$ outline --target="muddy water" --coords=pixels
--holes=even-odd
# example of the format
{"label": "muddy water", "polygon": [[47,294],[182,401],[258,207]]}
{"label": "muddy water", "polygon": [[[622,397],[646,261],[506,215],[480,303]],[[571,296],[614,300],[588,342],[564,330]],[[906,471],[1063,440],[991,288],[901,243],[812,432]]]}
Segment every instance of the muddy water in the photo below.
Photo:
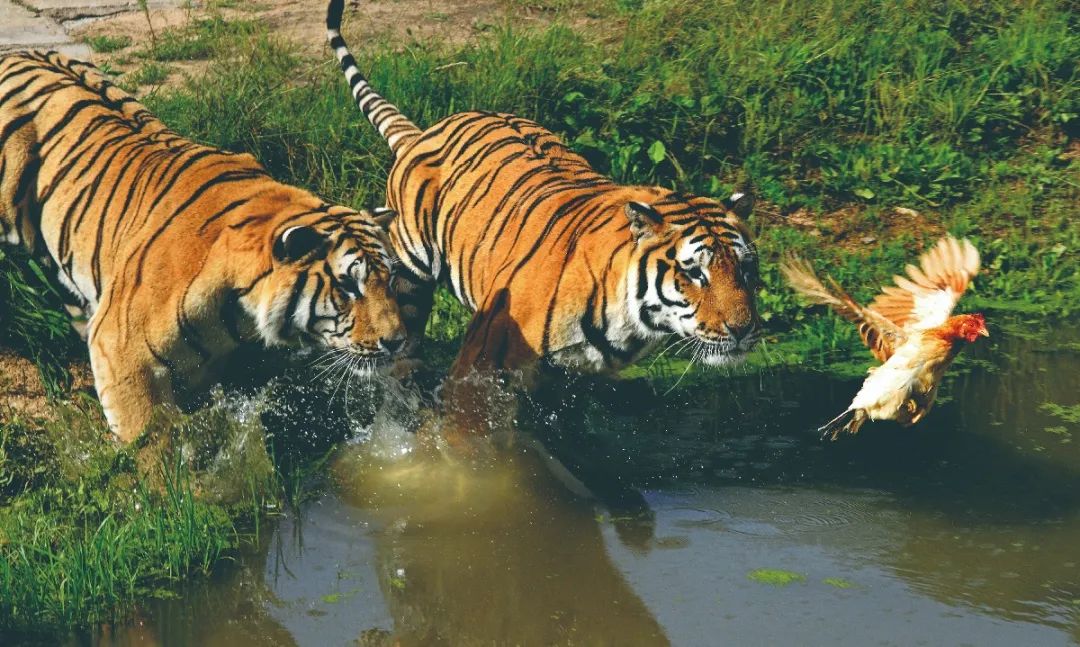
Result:
{"label": "muddy water", "polygon": [[914,430],[871,424],[857,437],[822,443],[812,429],[846,405],[858,383],[809,373],[774,372],[702,382],[658,397],[646,383],[580,382],[543,394],[521,412],[518,434],[503,439],[495,461],[461,462],[431,458],[393,425],[347,447],[335,461],[333,486],[304,508],[277,521],[258,546],[210,582],[144,608],[137,623],[104,642],[181,645],[477,645],[481,644],[738,645],[1051,645],[1080,643],[1080,424],[1055,418],[1042,403],[1080,403],[1080,335],[1070,332],[1049,351],[1046,342],[999,334],[969,355],[925,424]]}

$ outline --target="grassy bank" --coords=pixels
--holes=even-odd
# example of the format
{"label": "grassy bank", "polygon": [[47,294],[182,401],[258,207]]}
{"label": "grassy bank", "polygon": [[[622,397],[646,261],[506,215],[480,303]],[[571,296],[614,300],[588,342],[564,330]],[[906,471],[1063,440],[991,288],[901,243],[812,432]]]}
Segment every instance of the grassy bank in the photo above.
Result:
{"label": "grassy bank", "polygon": [[108,432],[96,401],[77,397],[71,404],[57,405],[55,418],[47,423],[8,414],[0,425],[0,636],[29,637],[123,618],[138,598],[165,593],[178,581],[209,572],[219,560],[237,550],[246,535],[255,531],[266,501],[274,501],[280,492],[256,424],[251,430],[215,411],[190,417],[161,417],[141,443],[122,449],[107,440]]}
{"label": "grassy bank", "polygon": [[[854,328],[801,306],[780,283],[774,261],[789,250],[809,257],[862,298],[946,230],[974,239],[987,267],[966,304],[1040,317],[1073,315],[1080,307],[1079,225],[1080,21],[1068,2],[736,2],[599,0],[586,9],[599,17],[583,29],[557,25],[532,30],[493,26],[467,46],[450,48],[427,42],[354,42],[371,83],[423,127],[452,112],[475,108],[516,112],[557,130],[595,165],[621,181],[664,185],[708,195],[724,195],[749,179],[763,198],[753,222],[763,256],[763,315],[774,333],[765,362],[828,367],[858,351]],[[227,482],[206,478],[207,464],[177,462],[221,453],[168,454],[116,449],[103,440],[101,422],[91,404],[44,423],[0,414],[0,418],[0,629],[80,625],[112,618],[139,596],[206,569],[237,546],[245,518],[257,519],[264,500],[281,496],[283,480],[265,457],[261,434],[227,436],[257,439]],[[231,22],[219,17],[158,35],[153,47],[129,56],[140,64],[119,79],[132,87],[142,84],[151,67],[193,57],[212,60],[207,72],[181,86],[152,92],[144,101],[169,125],[193,139],[256,155],[276,177],[352,205],[379,204],[390,159],[384,143],[356,110],[330,57],[305,60],[249,17]],[[65,329],[66,316],[44,273],[20,255],[0,252],[0,342],[36,360],[55,393],[65,389],[64,361],[84,351]],[[467,319],[461,307],[443,293],[429,330],[450,357]],[[572,17],[587,4],[570,0],[552,5]],[[235,495],[228,501],[205,495],[224,487]]]}

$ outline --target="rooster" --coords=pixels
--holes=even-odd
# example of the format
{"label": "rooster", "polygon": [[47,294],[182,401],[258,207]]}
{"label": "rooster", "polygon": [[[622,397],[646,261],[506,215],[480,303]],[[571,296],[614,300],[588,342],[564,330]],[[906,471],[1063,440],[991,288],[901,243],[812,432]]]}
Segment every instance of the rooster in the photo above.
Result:
{"label": "rooster", "polygon": [[930,410],[943,374],[964,345],[989,334],[983,314],[950,315],[960,297],[979,270],[979,254],[971,242],[947,236],[922,255],[919,268],[909,264],[906,268],[907,277],[894,275],[895,285],[885,287],[869,306],[860,306],[830,277],[826,277],[828,287],[817,278],[809,262],[792,256],[781,263],[781,270],[793,288],[813,303],[827,305],[857,325],[863,342],[882,364],[869,370],[869,375],[847,409],[818,430],[835,440],[842,431],[855,434],[866,420],[893,420],[905,426],[916,424]]}

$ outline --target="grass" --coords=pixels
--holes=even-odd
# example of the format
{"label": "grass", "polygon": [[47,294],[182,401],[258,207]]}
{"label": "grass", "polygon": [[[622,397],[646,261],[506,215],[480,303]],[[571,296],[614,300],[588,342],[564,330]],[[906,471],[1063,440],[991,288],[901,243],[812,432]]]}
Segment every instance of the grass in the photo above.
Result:
{"label": "grass", "polygon": [[94,52],[101,53],[112,53],[129,47],[133,40],[128,36],[123,36],[95,35],[86,37],[84,41]]}
{"label": "grass", "polygon": [[[497,30],[478,45],[449,51],[421,43],[409,44],[404,55],[373,43],[359,59],[374,85],[422,126],[464,108],[503,110],[529,116],[560,132],[599,168],[622,181],[661,184],[719,196],[749,178],[765,200],[754,223],[765,260],[763,315],[776,332],[797,335],[820,355],[858,343],[848,327],[822,322],[782,285],[773,261],[787,250],[808,255],[863,298],[946,230],[971,237],[982,250],[988,273],[979,280],[968,304],[1069,315],[1080,305],[1076,251],[1080,236],[1076,218],[1080,181],[1071,140],[1080,124],[1079,36],[1067,3],[941,3],[908,10],[895,3],[746,3],[743,20],[727,20],[718,4],[646,2],[640,9],[612,7],[626,27],[613,42],[601,43],[558,25],[542,31]],[[271,38],[256,39],[245,64],[216,66],[185,89],[153,97],[152,108],[181,131],[224,147],[254,152],[277,176],[350,204],[378,203],[389,160],[385,145],[356,111],[333,64],[299,61]],[[431,330],[436,337],[455,338],[464,319],[452,304],[443,303]],[[914,225],[895,224],[897,205],[919,212]],[[814,227],[793,225],[790,215],[800,211],[820,220]],[[838,223],[828,217],[834,213],[852,214]]]}
{"label": "grass", "polygon": [[777,569],[757,569],[747,573],[747,578],[752,581],[773,586],[783,587],[798,583],[802,583],[806,581],[806,576],[800,573]]}
{"label": "grass", "polygon": [[133,92],[141,86],[156,86],[161,84],[167,79],[171,72],[171,68],[167,65],[153,61],[146,61],[132,71],[127,73],[121,78],[120,83],[121,87],[130,92]]}
{"label": "grass", "polygon": [[140,53],[140,56],[161,62],[207,59],[218,53],[226,53],[222,49],[235,45],[237,41],[256,32],[257,26],[255,22],[244,20],[227,20],[216,13],[190,21],[183,26],[167,29],[158,34],[148,49]]}
{"label": "grass", "polygon": [[[656,183],[708,195],[722,195],[750,179],[764,200],[753,223],[764,258],[763,318],[786,345],[786,357],[824,367],[836,356],[859,346],[853,331],[802,306],[780,280],[774,260],[787,251],[808,255],[861,299],[946,231],[971,237],[982,252],[986,269],[963,306],[1069,316],[1080,306],[1078,266],[1080,184],[1075,137],[1080,128],[1080,25],[1068,2],[943,2],[913,8],[898,2],[747,2],[740,5],[741,20],[730,20],[725,6],[691,2],[594,2],[588,10],[617,26],[600,39],[558,24],[541,30],[492,29],[477,43],[454,49],[429,43],[363,42],[359,60],[375,86],[422,126],[471,107],[507,111],[531,117],[559,132],[601,170],[625,182]],[[384,143],[356,111],[333,61],[306,61],[251,20],[229,20],[214,13],[160,33],[126,83],[159,81],[165,71],[153,64],[183,58],[214,58],[206,74],[182,87],[147,97],[150,107],[179,132],[227,149],[252,152],[280,179],[315,190],[333,200],[360,206],[380,203],[389,155]],[[468,316],[444,294],[428,329],[435,338],[451,343],[461,334]],[[895,216],[895,206],[919,212],[910,224]],[[550,8],[577,10],[580,3],[558,2]],[[16,333],[28,346],[37,333]]]}
{"label": "grass", "polygon": [[830,577],[822,579],[822,583],[837,589],[850,589],[854,587],[854,584],[846,579],[834,577]]}
{"label": "grass", "polygon": [[0,585],[0,632],[36,633],[123,619],[138,598],[166,594],[175,582],[210,572],[217,562],[239,547],[249,520],[256,520],[267,500],[275,500],[277,488],[262,441],[237,445],[243,425],[222,420],[220,410],[189,417],[162,416],[141,443],[122,449],[110,442],[97,403],[85,398],[57,408],[57,420],[45,423],[8,415],[0,426]]}
{"label": "grass", "polygon": [[63,307],[62,297],[39,263],[21,250],[14,248],[0,248],[0,323],[0,344],[17,349],[34,361],[38,368],[47,392],[53,397],[61,393],[71,384],[71,376],[66,367],[70,357],[86,355],[82,345],[73,332],[69,316]]}

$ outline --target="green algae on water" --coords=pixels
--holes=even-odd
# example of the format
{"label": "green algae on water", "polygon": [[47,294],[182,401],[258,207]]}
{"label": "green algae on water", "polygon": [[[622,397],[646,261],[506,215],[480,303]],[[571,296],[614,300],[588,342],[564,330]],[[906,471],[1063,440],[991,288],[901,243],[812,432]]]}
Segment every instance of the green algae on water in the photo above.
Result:
{"label": "green algae on water", "polygon": [[802,574],[795,572],[777,569],[757,569],[747,573],[747,578],[753,581],[774,586],[787,586],[796,583],[801,583],[806,581],[806,576]]}
{"label": "green algae on water", "polygon": [[838,589],[849,589],[854,587],[853,583],[842,578],[830,577],[822,579],[822,583]]}

